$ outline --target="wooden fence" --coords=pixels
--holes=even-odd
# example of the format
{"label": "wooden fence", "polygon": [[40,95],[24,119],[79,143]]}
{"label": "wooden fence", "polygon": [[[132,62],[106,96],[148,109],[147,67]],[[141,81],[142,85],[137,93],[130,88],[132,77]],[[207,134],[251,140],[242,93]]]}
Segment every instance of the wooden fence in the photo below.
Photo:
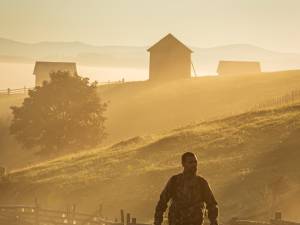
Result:
{"label": "wooden fence", "polygon": [[[11,89],[13,88],[1,89],[0,91],[0,95],[6,95],[23,94],[28,94],[28,91],[34,89],[33,87],[28,88],[26,87],[22,87],[24,88]],[[125,81],[124,79],[117,81],[98,82],[96,83],[100,86],[104,85],[117,84],[121,84],[125,83]]]}
{"label": "wooden fence", "polygon": [[34,205],[0,205],[0,224],[13,225],[64,225],[68,224],[77,225],[151,225],[149,224],[142,224],[137,222],[136,218],[131,218],[130,212],[126,214],[126,222],[125,219],[124,210],[121,210],[120,221],[118,223],[118,219],[114,219],[114,221],[104,218],[102,214],[102,205],[99,205],[99,208],[95,212],[91,214],[81,213],[76,210],[76,205],[72,205],[71,207],[67,207],[66,210],[59,210],[45,209],[40,206],[36,200]]}
{"label": "wooden fence", "polygon": [[112,81],[108,81],[110,80],[102,82],[97,82],[98,85],[102,85],[113,84],[120,84],[125,83],[125,79],[123,78],[122,80]]}
{"label": "wooden fence", "polygon": [[27,94],[29,90],[34,89],[32,88],[22,87],[24,88],[13,89],[9,88],[0,90],[0,95],[7,95],[22,94]]}
{"label": "wooden fence", "polygon": [[251,220],[241,219],[235,217],[231,219],[228,223],[228,225],[300,225],[300,223],[288,221],[282,219],[282,213],[280,212],[275,212],[275,217],[266,222],[267,221],[255,221]]}
{"label": "wooden fence", "polygon": [[[136,218],[131,218],[130,212],[126,214],[126,221],[125,218],[124,210],[120,209],[120,223],[116,218],[114,221],[104,218],[102,214],[102,205],[99,205],[99,208],[92,214],[81,213],[76,210],[76,205],[73,205],[65,210],[55,210],[45,209],[41,207],[35,199],[35,204],[31,206],[22,205],[6,206],[0,206],[0,224],[11,225],[64,225],[68,224],[77,225],[152,225],[150,224],[137,223]],[[299,223],[282,220],[282,212],[276,212],[275,217],[268,222],[260,221],[253,221],[240,219],[235,217],[226,223],[228,225],[300,225]],[[204,225],[208,225],[210,221],[205,220]]]}
{"label": "wooden fence", "polygon": [[260,103],[255,106],[254,106],[252,110],[261,110],[267,108],[279,106],[287,105],[295,103],[300,101],[300,89],[296,90],[294,90],[282,96],[279,96],[267,101]]}

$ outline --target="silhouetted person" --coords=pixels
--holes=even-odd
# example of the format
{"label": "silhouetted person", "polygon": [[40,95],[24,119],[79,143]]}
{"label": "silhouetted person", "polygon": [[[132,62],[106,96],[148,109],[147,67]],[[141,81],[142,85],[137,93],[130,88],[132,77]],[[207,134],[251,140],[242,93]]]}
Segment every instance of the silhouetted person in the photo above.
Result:
{"label": "silhouetted person", "polygon": [[190,152],[186,152],[181,156],[182,165],[184,169],[182,173],[175,175],[170,178],[161,194],[155,210],[154,225],[161,225],[164,213],[167,208],[167,204],[171,198],[171,204],[169,209],[168,218],[170,225],[199,225],[203,224],[205,205],[208,212],[208,216],[211,225],[218,225],[217,219],[218,215],[218,208],[217,203],[209,186],[207,181],[200,176],[196,175],[197,169],[197,159],[196,155]]}

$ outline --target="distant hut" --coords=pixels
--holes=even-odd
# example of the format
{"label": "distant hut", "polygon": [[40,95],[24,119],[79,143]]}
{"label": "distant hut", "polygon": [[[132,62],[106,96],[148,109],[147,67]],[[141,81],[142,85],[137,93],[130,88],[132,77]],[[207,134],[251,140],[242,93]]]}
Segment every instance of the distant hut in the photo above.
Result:
{"label": "distant hut", "polygon": [[255,61],[220,61],[218,66],[217,73],[220,75],[231,75],[248,74],[261,73],[260,63]]}
{"label": "distant hut", "polygon": [[37,61],[35,64],[34,70],[33,74],[36,76],[35,83],[36,86],[42,86],[43,82],[43,81],[47,81],[51,79],[50,78],[49,74],[53,72],[62,71],[68,71],[70,74],[71,75],[77,74],[76,63],[70,62],[45,62]]}
{"label": "distant hut", "polygon": [[171,34],[169,34],[163,38],[147,50],[150,54],[149,76],[149,80],[171,80],[181,78],[191,78],[191,56],[192,50],[190,49],[182,43]]}

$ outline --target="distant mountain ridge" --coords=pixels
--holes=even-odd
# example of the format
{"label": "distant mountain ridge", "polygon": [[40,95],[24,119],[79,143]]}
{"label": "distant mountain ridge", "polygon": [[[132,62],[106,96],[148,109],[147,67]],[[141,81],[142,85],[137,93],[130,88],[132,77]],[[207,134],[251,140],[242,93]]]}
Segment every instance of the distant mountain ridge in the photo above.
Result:
{"label": "distant mountain ridge", "polygon": [[[150,46],[100,46],[92,45],[80,42],[49,42],[25,43],[3,38],[0,38],[0,62],[15,62],[32,63],[37,60],[54,61],[73,61],[83,65],[105,67],[121,67],[148,68],[149,53],[145,50]],[[219,46],[208,48],[191,47],[194,52],[192,55],[192,60],[198,74],[208,74],[215,73],[219,60],[249,60],[260,61],[264,70],[275,70],[300,69],[300,53],[283,53],[269,50],[249,44],[235,44],[231,45]]]}

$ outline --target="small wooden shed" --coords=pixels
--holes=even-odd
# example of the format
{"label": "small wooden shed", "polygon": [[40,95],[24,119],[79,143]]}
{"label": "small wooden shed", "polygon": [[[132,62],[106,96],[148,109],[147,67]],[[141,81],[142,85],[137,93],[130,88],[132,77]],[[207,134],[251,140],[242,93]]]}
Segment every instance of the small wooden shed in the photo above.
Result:
{"label": "small wooden shed", "polygon": [[220,75],[232,75],[249,74],[260,73],[261,71],[260,62],[254,61],[220,61],[218,66],[217,73]]}
{"label": "small wooden shed", "polygon": [[147,50],[150,54],[149,71],[149,80],[172,80],[182,78],[191,78],[191,56],[192,50],[190,49],[171,34],[168,34],[163,38]]}
{"label": "small wooden shed", "polygon": [[35,64],[34,70],[33,73],[36,77],[35,80],[35,85],[38,86],[42,86],[43,82],[43,81],[47,81],[50,80],[50,73],[60,71],[68,71],[70,74],[71,75],[77,74],[76,63],[72,62],[51,62],[41,61],[37,61]]}

